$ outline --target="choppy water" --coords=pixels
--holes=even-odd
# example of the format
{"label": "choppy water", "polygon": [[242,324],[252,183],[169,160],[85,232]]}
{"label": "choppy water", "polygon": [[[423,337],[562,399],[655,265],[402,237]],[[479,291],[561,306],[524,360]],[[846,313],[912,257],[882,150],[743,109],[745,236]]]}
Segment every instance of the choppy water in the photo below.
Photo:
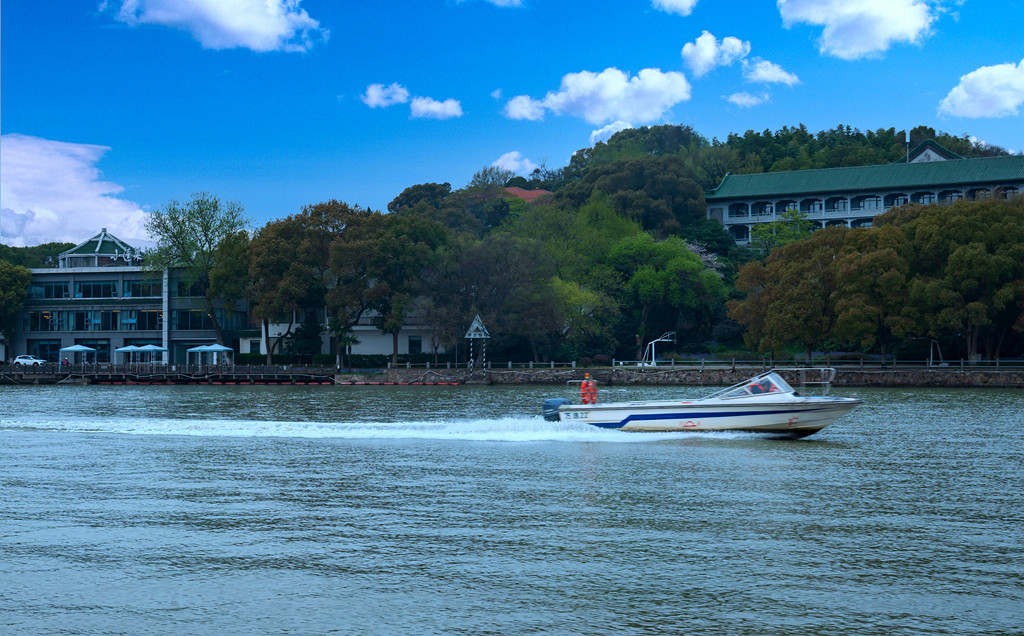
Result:
{"label": "choppy water", "polygon": [[[801,634],[1021,634],[1024,615],[1024,391],[860,390],[866,404],[817,435],[798,441],[772,440],[749,434],[632,434],[541,420],[538,405],[552,389],[495,387],[0,387],[0,632],[7,634]],[[664,397],[651,389],[611,388],[604,399]],[[701,390],[670,388],[671,393],[694,398]]]}

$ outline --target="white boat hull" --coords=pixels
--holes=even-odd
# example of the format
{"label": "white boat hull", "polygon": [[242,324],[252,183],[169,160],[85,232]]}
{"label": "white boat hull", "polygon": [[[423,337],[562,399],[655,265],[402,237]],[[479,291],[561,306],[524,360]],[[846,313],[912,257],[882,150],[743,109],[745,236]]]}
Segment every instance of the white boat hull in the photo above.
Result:
{"label": "white boat hull", "polygon": [[679,431],[738,431],[782,434],[795,437],[801,437],[817,432],[854,407],[862,403],[861,399],[832,397],[791,397],[784,401],[767,401],[756,404],[712,404],[700,402],[665,402],[615,403],[588,405],[565,405],[559,408],[559,420],[581,422],[600,427],[628,431],[674,432]]}
{"label": "white boat hull", "polygon": [[[799,393],[774,370],[767,371],[735,385],[721,389],[706,398],[689,401],[647,401],[612,403],[596,403],[596,392],[584,393],[580,404],[573,404],[566,398],[546,399],[543,408],[544,417],[549,420],[580,422],[599,427],[627,431],[677,432],[684,431],[735,431],[765,433],[790,437],[803,437],[819,431],[862,402],[859,398],[829,396],[828,392],[836,372],[831,368],[804,368],[789,370],[802,375],[801,385],[815,386],[823,391],[819,396]],[[819,380],[804,381],[806,373],[818,373]]]}

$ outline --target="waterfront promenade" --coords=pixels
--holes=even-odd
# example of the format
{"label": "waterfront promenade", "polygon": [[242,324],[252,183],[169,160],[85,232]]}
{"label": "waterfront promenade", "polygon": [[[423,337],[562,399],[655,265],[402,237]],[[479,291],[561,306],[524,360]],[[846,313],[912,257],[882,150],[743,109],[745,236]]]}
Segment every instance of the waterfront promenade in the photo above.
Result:
{"label": "waterfront promenade", "polygon": [[[746,362],[722,362],[655,366],[584,367],[575,365],[504,365],[487,368],[408,366],[386,369],[339,370],[331,366],[311,365],[129,365],[95,364],[83,365],[0,366],[0,384],[17,385],[57,384],[124,384],[157,385],[180,384],[249,385],[293,385],[326,386],[375,384],[396,385],[450,385],[473,384],[508,385],[560,385],[581,380],[587,372],[601,385],[723,386],[739,382],[768,368],[767,364]],[[895,365],[855,364],[837,366],[836,386],[868,387],[979,387],[1024,388],[1024,367],[993,364],[977,365],[958,364],[930,365],[926,362],[908,362]],[[785,372],[789,365],[778,365]]]}

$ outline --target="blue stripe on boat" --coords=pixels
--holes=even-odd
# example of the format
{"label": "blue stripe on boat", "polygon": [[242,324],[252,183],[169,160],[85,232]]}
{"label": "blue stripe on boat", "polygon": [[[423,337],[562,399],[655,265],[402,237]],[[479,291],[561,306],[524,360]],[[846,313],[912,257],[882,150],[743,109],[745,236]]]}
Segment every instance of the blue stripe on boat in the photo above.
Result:
{"label": "blue stripe on boat", "polygon": [[742,413],[730,413],[726,412],[712,413],[692,413],[638,414],[631,415],[617,423],[609,422],[587,422],[591,425],[603,428],[620,428],[632,422],[652,421],[677,419],[686,420],[702,419],[725,417],[768,415],[795,413],[809,413],[823,409],[821,408],[810,408],[797,411],[791,409],[760,411],[746,411]]}

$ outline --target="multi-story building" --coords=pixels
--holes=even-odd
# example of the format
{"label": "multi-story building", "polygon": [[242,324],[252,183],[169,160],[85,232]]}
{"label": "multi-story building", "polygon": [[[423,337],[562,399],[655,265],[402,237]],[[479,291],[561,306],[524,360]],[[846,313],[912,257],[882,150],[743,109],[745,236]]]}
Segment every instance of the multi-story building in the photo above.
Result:
{"label": "multi-story building", "polygon": [[[176,272],[156,272],[142,268],[142,251],[109,234],[105,228],[100,233],[60,255],[58,268],[31,268],[32,278],[14,339],[6,345],[6,357],[28,354],[56,363],[65,355],[60,350],[73,345],[84,345],[96,351],[87,355],[90,361],[119,363],[128,360],[117,349],[127,346],[155,345],[167,349],[161,360],[172,363],[188,363],[187,349],[217,342],[205,295]],[[267,348],[258,325],[250,324],[246,304],[240,302],[215,302],[215,311],[227,345],[239,353],[266,353]],[[371,316],[366,315],[352,332],[358,341],[351,349],[355,354],[392,354],[393,339],[372,326]],[[412,317],[399,335],[399,354],[416,354],[429,351],[431,329]],[[288,331],[289,323],[275,323],[270,325],[271,337],[277,337]],[[321,336],[321,353],[331,352],[330,335]],[[306,319],[301,311],[294,316],[293,329]],[[327,324],[326,316],[318,316],[320,324]]]}
{"label": "multi-story building", "polygon": [[[120,362],[124,359],[114,353],[116,349],[130,345],[155,345],[165,348],[164,362],[186,363],[186,350],[195,346],[214,343],[216,339],[205,298],[175,272],[154,272],[143,269],[141,251],[115,237],[104,229],[100,233],[60,255],[58,268],[31,268],[32,277],[21,318],[8,355],[27,353],[52,362],[61,360],[61,349],[74,345],[84,345],[96,351],[88,357],[99,362]],[[245,304],[221,304],[216,310],[223,329],[228,336],[247,326]]]}
{"label": "multi-story building", "polygon": [[926,141],[908,155],[907,161],[884,165],[793,171],[726,176],[715,190],[706,194],[707,218],[720,221],[739,244],[749,243],[751,229],[757,224],[775,221],[787,210],[799,210],[819,228],[831,225],[854,227],[872,225],[874,216],[907,202],[948,204],[961,199],[975,200],[994,196],[1009,197],[1024,193],[1024,155],[967,159],[954,154],[932,141]]}

